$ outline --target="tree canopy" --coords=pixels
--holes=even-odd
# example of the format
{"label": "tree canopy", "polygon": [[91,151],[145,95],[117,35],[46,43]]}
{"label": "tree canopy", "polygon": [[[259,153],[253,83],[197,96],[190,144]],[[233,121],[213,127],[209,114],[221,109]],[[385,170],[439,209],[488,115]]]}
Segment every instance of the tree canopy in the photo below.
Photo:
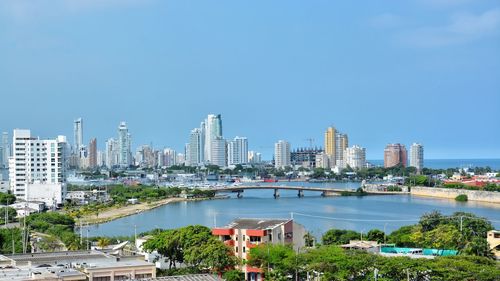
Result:
{"label": "tree canopy", "polygon": [[210,229],[206,227],[197,225],[175,229],[162,231],[156,234],[150,239],[144,243],[143,248],[147,251],[151,252],[155,251],[162,255],[165,260],[169,262],[169,268],[176,268],[178,264],[183,263],[190,267],[201,269],[208,269],[215,272],[221,272],[236,265],[237,261],[229,247],[212,235]]}

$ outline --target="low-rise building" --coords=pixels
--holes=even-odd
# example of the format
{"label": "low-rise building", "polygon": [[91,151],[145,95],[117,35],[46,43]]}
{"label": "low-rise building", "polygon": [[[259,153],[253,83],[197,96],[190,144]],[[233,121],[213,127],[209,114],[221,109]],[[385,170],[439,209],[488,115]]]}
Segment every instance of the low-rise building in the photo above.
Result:
{"label": "low-rise building", "polygon": [[[293,245],[294,249],[298,251],[305,246],[304,236],[306,232],[305,228],[301,225],[296,223],[291,219],[237,219],[228,225],[222,228],[216,228],[212,229],[212,234],[216,236],[227,245],[233,248],[235,255],[244,261],[247,260],[250,249],[266,243],[284,245],[288,244]],[[259,281],[264,279],[261,269],[252,267],[248,265],[244,265],[241,269],[245,274],[245,280]]]}
{"label": "low-rise building", "polygon": [[[93,250],[88,251],[80,251],[44,253],[35,253],[0,256],[0,263],[4,269],[0,271],[0,280],[2,275],[7,273],[16,278],[8,279],[18,281],[31,280],[78,281],[82,280],[95,281],[109,281],[143,279],[156,277],[156,268],[154,264],[139,259],[143,256],[120,257]],[[28,273],[38,272],[38,274],[19,274],[23,272]],[[15,272],[20,273],[15,276]]]}
{"label": "low-rise building", "polygon": [[373,253],[378,253],[380,250],[381,245],[376,241],[353,240],[352,240],[350,240],[349,244],[345,244],[340,246],[344,249],[349,249],[362,250]]}
{"label": "low-rise building", "polygon": [[487,232],[487,241],[492,252],[496,258],[500,260],[500,230],[492,230]]}
{"label": "low-rise building", "polygon": [[35,213],[39,213],[45,210],[46,207],[45,202],[35,201],[31,201],[27,202],[18,202],[10,205],[8,206],[16,210],[17,214],[18,217],[22,217]]}

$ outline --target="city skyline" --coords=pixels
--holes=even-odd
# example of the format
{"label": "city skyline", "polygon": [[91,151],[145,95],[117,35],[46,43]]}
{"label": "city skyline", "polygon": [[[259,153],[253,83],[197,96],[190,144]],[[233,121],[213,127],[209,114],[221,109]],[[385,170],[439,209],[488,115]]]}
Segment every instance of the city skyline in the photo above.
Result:
{"label": "city skyline", "polygon": [[[84,144],[96,136],[100,150],[108,138],[116,135],[116,124],[125,120],[133,135],[133,146],[152,143],[157,147],[170,147],[182,152],[188,132],[210,112],[221,113],[225,117],[224,136],[248,136],[251,150],[262,152],[265,159],[270,159],[277,139],[285,139],[294,147],[309,146],[307,139],[315,138],[315,145],[321,145],[324,129],[333,124],[349,136],[349,142],[366,148],[367,159],[382,159],[386,143],[423,143],[426,148],[426,158],[500,158],[499,136],[500,70],[498,43],[500,32],[500,7],[496,1],[426,1],[366,3],[362,9],[354,3],[319,2],[315,3],[257,1],[253,3],[226,1],[193,5],[179,1],[165,3],[161,1],[43,1],[23,2],[6,0],[0,3],[0,61],[0,93],[3,107],[0,113],[0,130],[11,133],[14,128],[28,128],[41,137],[73,136],[71,122],[80,116],[85,120]],[[28,114],[19,114],[19,98],[30,102],[22,105]],[[467,137],[464,131],[481,132],[481,137]]]}
{"label": "city skyline", "polygon": [[[302,145],[295,145],[286,138],[277,139],[273,144],[272,152],[269,155],[266,150],[261,151],[257,149],[252,149],[253,146],[247,146],[247,152],[254,151],[264,155],[262,161],[269,161],[274,159],[275,155],[275,143],[283,140],[290,144],[290,149],[310,148],[311,145],[316,148],[320,148],[325,149],[327,134],[333,127],[333,132],[337,139],[333,144],[337,143],[341,139],[345,138],[345,146],[342,150],[350,147],[351,145],[347,143],[347,133],[343,133],[330,125],[324,129],[323,133],[321,134],[323,138],[313,139],[305,139]],[[199,128],[190,129],[191,134],[187,132],[186,142],[179,148],[166,144],[159,144],[153,145],[153,142],[145,143],[140,143],[132,142],[127,144],[130,153],[139,149],[144,146],[151,146],[151,148],[160,150],[171,149],[184,153],[190,151],[186,149],[190,142],[194,130],[197,130],[197,134],[203,135],[203,141],[199,145],[203,145],[206,137],[204,131]],[[87,140],[82,137],[83,133],[82,127],[79,127],[79,135],[84,144],[86,141],[92,145],[92,141],[97,149],[95,153],[100,152],[105,153],[108,149],[108,142],[117,136],[111,136],[100,138],[90,135]],[[387,142],[381,150],[370,154],[381,154],[380,158],[365,156],[367,161],[384,161],[384,151],[388,145],[393,143]],[[120,120],[118,128],[119,133],[122,128],[128,131],[126,142],[130,142],[132,139],[127,127],[128,122]],[[499,159],[494,157],[488,158],[436,158],[428,157],[426,148],[425,160],[442,159]],[[10,136],[14,130],[19,129],[29,130],[36,133],[37,129],[25,128],[16,128],[11,131],[2,133]],[[40,135],[40,138],[53,138],[61,135],[67,137],[67,134],[57,134],[53,136],[44,136]],[[220,123],[220,118],[222,118],[222,114],[208,114],[208,118],[216,116]],[[80,142],[68,137],[71,144],[71,148],[74,149],[74,144]],[[410,143],[400,143],[409,147],[418,143],[414,141],[408,142]],[[354,143],[354,147],[362,146],[365,151],[367,150],[365,144]],[[83,123],[84,118],[78,117],[75,122]],[[227,141],[228,144],[233,139],[221,137],[221,140]],[[407,159],[409,165],[411,160],[411,156],[408,152]],[[77,136],[75,127],[73,127],[73,138]],[[202,127],[207,122],[207,118],[201,123]],[[201,155],[205,155],[205,151],[201,151]],[[200,163],[202,163],[205,156],[202,157]],[[132,161],[130,158],[124,162]],[[367,156],[371,153],[364,152]],[[83,145],[83,148],[87,149],[86,145]],[[248,137],[244,137],[247,141]],[[128,157],[132,157],[131,153]],[[331,164],[328,166],[336,166]],[[333,138],[330,135],[329,139]]]}

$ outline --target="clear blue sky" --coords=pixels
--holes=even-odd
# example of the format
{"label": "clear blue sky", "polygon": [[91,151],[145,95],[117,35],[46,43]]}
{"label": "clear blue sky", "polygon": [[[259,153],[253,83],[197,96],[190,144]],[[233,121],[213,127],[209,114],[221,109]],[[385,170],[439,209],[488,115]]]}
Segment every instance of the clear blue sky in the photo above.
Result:
{"label": "clear blue sky", "polygon": [[500,158],[500,2],[492,0],[318,1],[268,0],[257,1],[121,0],[1,0],[0,5],[0,130],[10,131],[14,128],[30,128],[37,135],[48,138],[62,133],[72,139],[72,120],[78,117],[84,117],[85,142],[95,135],[101,148],[105,139],[115,136],[119,121],[127,121],[133,138],[133,146],[152,142],[156,147],[172,147],[181,151],[190,131],[209,113],[223,114],[224,137],[247,136],[252,150],[261,151],[270,159],[274,142],[281,138],[290,141],[293,147],[309,145],[306,139],[313,138],[322,146],[324,129],[331,124],[349,135],[350,143],[366,146],[368,159],[381,159],[384,146],[390,142],[410,143],[416,141],[425,144],[427,158]]}

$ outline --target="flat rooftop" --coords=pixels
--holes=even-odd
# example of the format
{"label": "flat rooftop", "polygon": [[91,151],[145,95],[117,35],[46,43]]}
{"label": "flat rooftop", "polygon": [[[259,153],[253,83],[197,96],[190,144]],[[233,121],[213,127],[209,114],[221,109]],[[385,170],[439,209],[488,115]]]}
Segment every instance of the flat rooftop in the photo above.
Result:
{"label": "flat rooftop", "polygon": [[16,261],[23,261],[28,260],[28,261],[40,259],[46,259],[71,258],[76,258],[74,259],[83,258],[102,257],[106,258],[107,256],[101,252],[97,251],[90,250],[88,251],[70,251],[58,252],[36,253],[19,254],[9,255],[5,255],[5,257],[12,259]]}
{"label": "flat rooftop", "polygon": [[62,267],[45,267],[41,268],[25,267],[14,267],[12,268],[0,269],[0,280],[11,281],[20,281],[31,280],[35,276],[39,279],[55,280],[53,278],[75,277],[79,277],[78,280],[82,280],[86,279],[86,275],[76,270]]}
{"label": "flat rooftop", "polygon": [[171,276],[152,278],[138,279],[133,280],[135,281],[187,281],[222,281],[224,280],[215,275],[207,274],[193,274],[193,275]]}
{"label": "flat rooftop", "polygon": [[225,227],[225,228],[236,229],[244,229],[261,230],[272,229],[276,227],[291,221],[291,219],[236,219]]}

